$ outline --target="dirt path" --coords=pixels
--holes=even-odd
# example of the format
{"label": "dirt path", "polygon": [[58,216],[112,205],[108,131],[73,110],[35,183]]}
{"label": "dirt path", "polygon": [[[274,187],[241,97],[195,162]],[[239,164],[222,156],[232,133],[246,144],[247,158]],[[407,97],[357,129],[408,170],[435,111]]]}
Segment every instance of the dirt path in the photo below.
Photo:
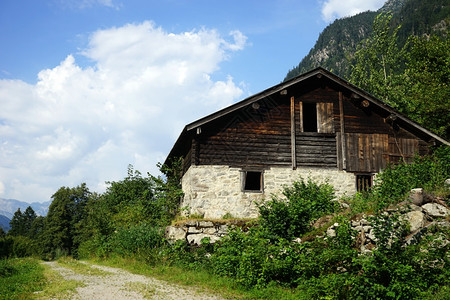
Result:
{"label": "dirt path", "polygon": [[71,269],[63,267],[56,262],[46,262],[44,263],[60,274],[66,280],[74,280],[82,282],[81,286],[76,289],[76,294],[72,294],[70,299],[106,299],[110,300],[133,299],[175,299],[180,300],[189,299],[202,299],[221,300],[221,297],[206,294],[193,288],[171,284],[163,281],[141,275],[136,275],[122,269],[96,265],[91,264],[84,262],[92,268],[101,270],[103,274],[99,275],[89,275],[77,273]]}

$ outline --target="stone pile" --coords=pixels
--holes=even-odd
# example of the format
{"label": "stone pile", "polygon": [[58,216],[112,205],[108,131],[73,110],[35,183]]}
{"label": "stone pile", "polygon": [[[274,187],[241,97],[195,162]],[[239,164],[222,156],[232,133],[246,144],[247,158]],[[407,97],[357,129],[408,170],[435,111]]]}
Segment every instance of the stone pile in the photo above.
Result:
{"label": "stone pile", "polygon": [[165,235],[169,242],[174,242],[180,240],[186,241],[189,244],[195,246],[200,246],[203,238],[208,238],[210,243],[214,243],[224,236],[228,234],[228,229],[232,226],[238,226],[242,227],[245,226],[246,221],[226,220],[188,220],[175,225],[166,227]]}
{"label": "stone pile", "polygon": [[[450,216],[450,211],[443,201],[433,197],[424,193],[422,189],[412,189],[408,200],[397,205],[395,209],[389,209],[383,214],[399,214],[401,220],[407,222],[410,231],[405,241],[407,245],[419,242],[421,238],[425,234],[431,226],[438,226],[450,229],[450,223],[447,217]],[[368,253],[376,247],[377,240],[375,236],[374,228],[370,224],[369,219],[373,216],[362,216],[361,218],[351,221],[351,228],[357,232],[356,244],[362,253]],[[326,230],[325,236],[332,237],[336,236],[336,229],[340,224],[335,223]],[[429,201],[435,201],[430,203]]]}

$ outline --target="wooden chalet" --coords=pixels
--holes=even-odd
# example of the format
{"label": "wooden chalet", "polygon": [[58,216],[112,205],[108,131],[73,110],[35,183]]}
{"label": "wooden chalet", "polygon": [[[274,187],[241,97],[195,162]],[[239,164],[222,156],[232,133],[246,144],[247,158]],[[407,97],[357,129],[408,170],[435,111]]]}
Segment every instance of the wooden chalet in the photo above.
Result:
{"label": "wooden chalet", "polygon": [[183,173],[182,184],[185,195],[182,205],[187,213],[217,218],[227,214],[237,217],[255,217],[258,212],[254,203],[279,192],[283,184],[288,184],[300,177],[312,177],[318,180],[326,180],[336,188],[338,194],[349,194],[371,186],[374,174],[378,173],[389,163],[396,163],[402,160],[409,162],[414,156],[428,154],[431,146],[449,143],[401,114],[383,102],[323,68],[317,68],[259,93],[189,124],[185,127],[169,154],[166,163],[176,157],[183,157]]}

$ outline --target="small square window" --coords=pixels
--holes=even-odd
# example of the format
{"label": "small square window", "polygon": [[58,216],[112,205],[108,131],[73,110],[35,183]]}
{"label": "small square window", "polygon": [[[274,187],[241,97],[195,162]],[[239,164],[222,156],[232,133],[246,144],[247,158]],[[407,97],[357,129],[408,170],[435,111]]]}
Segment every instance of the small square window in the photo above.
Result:
{"label": "small square window", "polygon": [[243,191],[260,192],[262,192],[263,182],[262,172],[260,171],[245,171],[241,174],[243,175],[242,181]]}
{"label": "small square window", "polygon": [[359,174],[361,175],[356,175],[356,187],[358,192],[364,191],[368,191],[372,186],[372,175],[368,174]]}

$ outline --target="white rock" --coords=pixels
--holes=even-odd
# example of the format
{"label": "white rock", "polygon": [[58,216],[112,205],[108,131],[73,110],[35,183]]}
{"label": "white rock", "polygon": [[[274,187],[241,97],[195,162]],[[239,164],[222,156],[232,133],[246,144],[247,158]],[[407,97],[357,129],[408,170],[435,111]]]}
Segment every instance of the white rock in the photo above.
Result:
{"label": "white rock", "polygon": [[419,229],[423,227],[425,224],[425,220],[426,222],[425,216],[422,212],[418,211],[412,211],[405,214],[405,220],[409,222],[410,228],[410,232],[414,232]]}
{"label": "white rock", "polygon": [[330,228],[326,231],[326,235],[329,237],[335,237],[336,235],[336,233],[334,229]]}
{"label": "white rock", "polygon": [[445,217],[449,215],[450,213],[449,208],[448,210],[445,206],[435,203],[428,203],[422,206],[422,207],[425,212],[429,215],[433,217]]}
{"label": "white rock", "polygon": [[186,236],[186,233],[184,229],[179,227],[172,226],[168,226],[167,228],[166,226],[166,233],[165,231],[166,238],[170,241],[184,240]]}

